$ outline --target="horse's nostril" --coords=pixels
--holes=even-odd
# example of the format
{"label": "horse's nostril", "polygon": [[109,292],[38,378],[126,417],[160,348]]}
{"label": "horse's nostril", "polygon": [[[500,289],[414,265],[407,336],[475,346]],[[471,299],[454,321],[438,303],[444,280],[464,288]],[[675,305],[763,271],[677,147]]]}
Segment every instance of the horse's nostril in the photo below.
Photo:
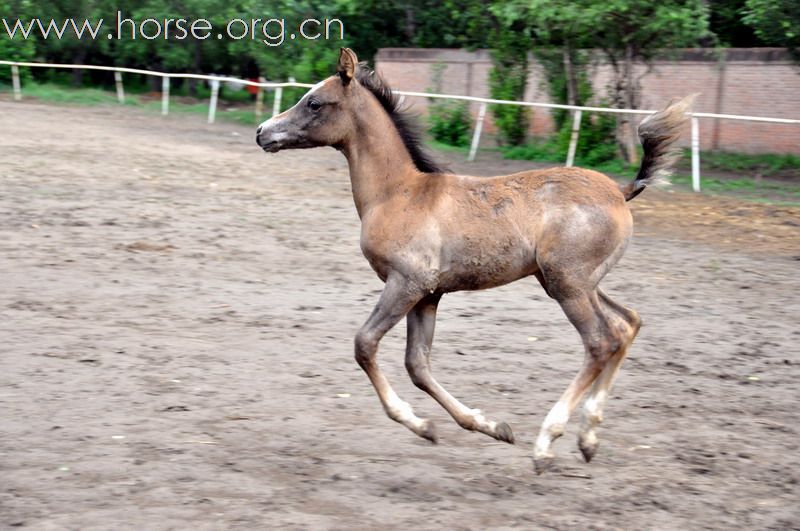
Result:
{"label": "horse's nostril", "polygon": [[257,131],[257,135],[260,134],[261,134],[262,130],[262,126],[258,126]]}

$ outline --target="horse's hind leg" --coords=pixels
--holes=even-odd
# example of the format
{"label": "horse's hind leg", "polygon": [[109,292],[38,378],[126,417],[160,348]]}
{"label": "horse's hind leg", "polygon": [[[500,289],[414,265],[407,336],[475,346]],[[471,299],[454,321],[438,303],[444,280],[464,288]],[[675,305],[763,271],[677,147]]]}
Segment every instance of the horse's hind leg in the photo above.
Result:
{"label": "horse's hind leg", "polygon": [[598,289],[599,300],[605,309],[610,320],[619,332],[622,339],[622,343],[618,351],[614,353],[606,366],[596,380],[584,404],[578,443],[586,462],[590,461],[596,453],[598,442],[595,431],[597,426],[603,421],[603,410],[615,378],[631,344],[636,336],[641,325],[641,320],[637,313],[616,303]]}
{"label": "horse's hind leg", "polygon": [[433,377],[430,371],[430,353],[433,340],[437,307],[440,297],[436,295],[423,299],[407,314],[407,336],[406,367],[414,384],[427,393],[443,406],[462,428],[472,431],[478,431],[499,440],[514,444],[514,438],[510,427],[504,422],[497,423],[486,419],[479,410],[468,408],[446,391]]}
{"label": "horse's hind leg", "polygon": [[433,425],[430,421],[417,417],[409,404],[399,398],[376,362],[376,356],[379,342],[388,331],[403,318],[414,305],[423,297],[423,293],[409,292],[407,280],[398,274],[391,274],[387,279],[386,284],[379,301],[368,320],[358,332],[355,341],[355,356],[359,365],[367,374],[376,391],[387,414],[390,418],[404,425],[418,435],[436,443],[436,437]]}
{"label": "horse's hind leg", "polygon": [[534,452],[534,462],[537,473],[541,473],[549,467],[554,456],[550,449],[552,442],[563,434],[568,420],[570,416],[586,392],[607,366],[614,353],[618,352],[622,345],[620,335],[607,317],[604,305],[600,302],[596,289],[584,291],[571,291],[569,296],[558,301],[571,322],[579,332],[585,348],[585,356],[583,366],[561,397],[546,416],[537,439]]}

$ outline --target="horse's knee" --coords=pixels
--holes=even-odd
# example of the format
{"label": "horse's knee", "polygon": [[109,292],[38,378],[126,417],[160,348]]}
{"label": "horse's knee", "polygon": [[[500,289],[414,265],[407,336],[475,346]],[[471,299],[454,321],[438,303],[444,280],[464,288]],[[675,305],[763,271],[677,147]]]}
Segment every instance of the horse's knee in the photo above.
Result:
{"label": "horse's knee", "polygon": [[630,310],[629,324],[632,330],[632,338],[636,336],[641,327],[643,322],[639,314],[634,310]]}
{"label": "horse's knee", "polygon": [[614,309],[619,321],[619,326],[622,330],[626,344],[631,342],[636,336],[642,325],[642,320],[639,314],[635,310],[616,305],[616,308],[612,306],[612,309]]}
{"label": "horse's knee", "polygon": [[603,341],[597,341],[595,342],[591,342],[587,347],[587,352],[592,361],[602,364],[610,358],[611,352],[609,348],[607,343]]}
{"label": "horse's knee", "polygon": [[416,355],[414,356],[407,356],[405,362],[405,366],[412,382],[415,386],[424,391],[427,391],[429,387],[429,367],[428,369],[427,361],[423,355]]}
{"label": "horse's knee", "polygon": [[363,330],[358,332],[355,338],[355,358],[357,362],[362,369],[366,369],[369,365],[373,363],[378,344],[378,340],[372,334]]}
{"label": "horse's knee", "polygon": [[587,342],[586,349],[588,354],[592,360],[602,365],[623,348],[626,346],[626,339],[623,331],[615,328],[609,328],[604,335],[590,338]]}
{"label": "horse's knee", "polygon": [[630,345],[637,335],[642,323],[641,319],[637,312],[629,310],[618,323],[617,329],[621,342],[621,348],[626,348]]}

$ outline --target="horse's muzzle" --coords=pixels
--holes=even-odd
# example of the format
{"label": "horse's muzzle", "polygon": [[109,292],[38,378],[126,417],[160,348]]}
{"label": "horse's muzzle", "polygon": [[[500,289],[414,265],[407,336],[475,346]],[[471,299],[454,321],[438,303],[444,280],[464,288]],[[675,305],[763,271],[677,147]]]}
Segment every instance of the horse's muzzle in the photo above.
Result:
{"label": "horse's muzzle", "polygon": [[257,137],[257,141],[264,151],[268,153],[276,153],[281,149],[279,143],[275,141],[270,141],[263,144]]}
{"label": "horse's muzzle", "polygon": [[256,143],[266,152],[273,153],[278,151],[282,148],[282,143],[288,136],[286,132],[279,131],[275,131],[276,127],[271,127],[269,121],[257,127],[256,136]]}
{"label": "horse's muzzle", "polygon": [[257,131],[256,139],[256,143],[266,152],[272,153],[277,152],[280,148],[279,143],[275,140],[268,138],[264,138],[262,134],[262,129],[260,126]]}

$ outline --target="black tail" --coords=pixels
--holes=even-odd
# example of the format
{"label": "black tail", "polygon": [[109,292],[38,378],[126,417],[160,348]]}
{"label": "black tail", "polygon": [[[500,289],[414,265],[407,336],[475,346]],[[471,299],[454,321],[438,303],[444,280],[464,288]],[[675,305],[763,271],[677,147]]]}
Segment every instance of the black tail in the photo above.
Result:
{"label": "black tail", "polygon": [[672,146],[680,136],[682,128],[688,120],[687,112],[689,112],[696,95],[690,95],[649,116],[639,124],[638,131],[644,152],[640,168],[634,180],[627,184],[621,186],[621,190],[627,202],[633,199],[649,185],[664,179],[670,175],[673,166],[679,155],[679,151]]}

